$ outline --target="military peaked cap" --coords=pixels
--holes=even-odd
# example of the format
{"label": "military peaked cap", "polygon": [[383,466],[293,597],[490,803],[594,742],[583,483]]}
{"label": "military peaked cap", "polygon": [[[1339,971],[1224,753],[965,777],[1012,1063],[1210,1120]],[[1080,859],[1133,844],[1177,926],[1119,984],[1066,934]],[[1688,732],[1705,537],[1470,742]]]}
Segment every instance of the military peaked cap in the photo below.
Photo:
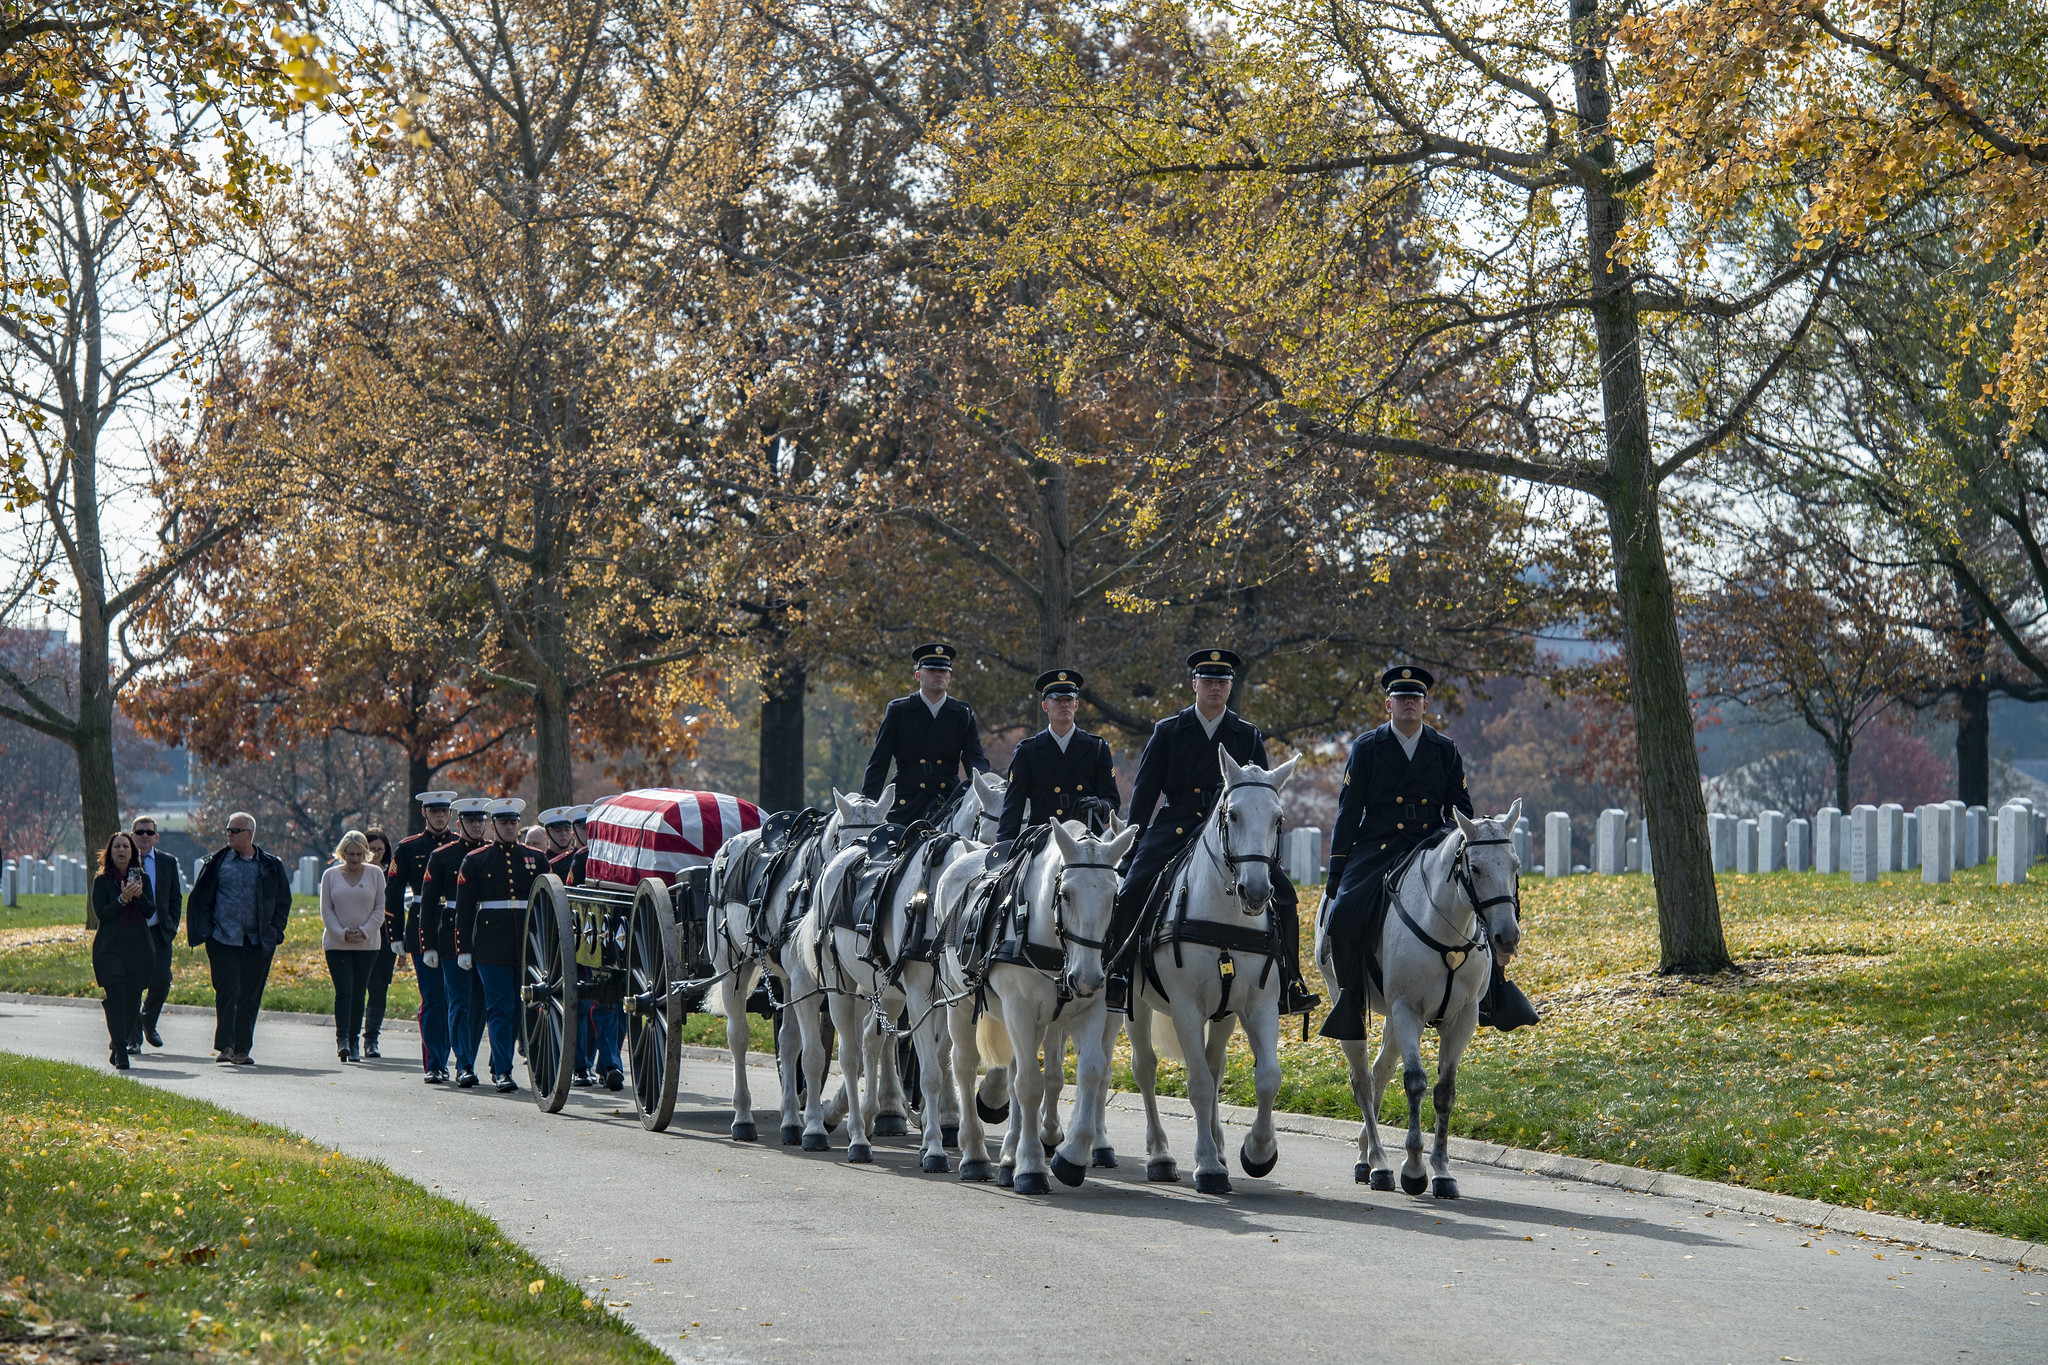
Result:
{"label": "military peaked cap", "polygon": [[1083,674],[1073,669],[1055,669],[1039,674],[1035,681],[1036,688],[1043,696],[1077,696],[1084,681]]}
{"label": "military peaked cap", "polygon": [[955,647],[942,643],[931,643],[918,646],[913,652],[913,657],[916,667],[923,668],[942,669],[950,671],[957,654]]}
{"label": "military peaked cap", "polygon": [[1412,664],[1389,667],[1381,676],[1380,682],[1387,695],[1427,695],[1428,690],[1434,683],[1433,675],[1425,668]]}
{"label": "military peaked cap", "polygon": [[1187,664],[1193,676],[1213,678],[1234,678],[1242,668],[1241,656],[1227,649],[1203,649],[1194,652],[1187,657]]}

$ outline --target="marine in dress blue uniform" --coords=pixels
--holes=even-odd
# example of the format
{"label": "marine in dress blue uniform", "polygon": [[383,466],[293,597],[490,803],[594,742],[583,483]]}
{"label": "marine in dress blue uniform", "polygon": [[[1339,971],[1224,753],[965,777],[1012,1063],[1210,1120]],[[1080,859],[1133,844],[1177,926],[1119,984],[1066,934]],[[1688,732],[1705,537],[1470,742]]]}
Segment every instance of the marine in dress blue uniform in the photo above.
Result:
{"label": "marine in dress blue uniform", "polygon": [[458,1086],[469,1089],[477,1084],[474,1065],[486,1017],[481,985],[474,972],[461,966],[454,933],[460,866],[469,853],[486,844],[488,798],[467,797],[452,803],[459,834],[430,853],[424,874],[418,914],[419,935],[427,968],[438,973],[445,1007],[447,1035]]}
{"label": "marine in dress blue uniform", "polygon": [[436,790],[416,793],[426,828],[399,841],[392,851],[389,883],[399,887],[402,900],[400,939],[412,961],[420,998],[417,1020],[421,1041],[424,1078],[426,1084],[445,1084],[449,1062],[446,1002],[439,968],[425,964],[423,955],[431,945],[422,939],[420,916],[423,882],[431,853],[456,837],[449,832],[450,808],[458,793]]}
{"label": "marine in dress blue uniform", "polygon": [[[1219,744],[1236,763],[1270,767],[1262,731],[1227,707],[1228,694],[1243,664],[1239,655],[1224,648],[1197,650],[1186,658],[1192,685],[1200,693],[1214,689],[1223,708],[1210,720],[1201,714],[1202,701],[1158,722],[1142,753],[1134,782],[1129,818],[1142,832],[1126,859],[1109,938],[1111,945],[1120,945],[1134,929],[1161,873],[1178,853],[1198,838],[1221,793],[1224,779],[1217,753]],[[1288,947],[1282,1005],[1284,1014],[1304,1014],[1319,1001],[1300,983],[1297,892],[1289,879],[1275,866],[1273,911],[1282,942]],[[1128,976],[1120,972],[1110,985],[1110,1006],[1120,1009],[1127,998]]]}
{"label": "marine in dress blue uniform", "polygon": [[517,1091],[512,1075],[520,1008],[519,973],[523,919],[533,882],[549,870],[544,854],[519,842],[519,816],[525,807],[522,798],[503,798],[489,803],[494,840],[467,853],[459,867],[455,930],[459,966],[475,972],[483,990],[491,1048],[491,1073],[500,1094]]}
{"label": "marine in dress blue uniform", "polygon": [[[1352,747],[1332,838],[1328,882],[1334,902],[1328,927],[1341,993],[1322,1029],[1323,1037],[1363,1040],[1362,987],[1368,927],[1376,919],[1388,870],[1419,845],[1453,823],[1452,810],[1474,815],[1462,759],[1454,741],[1419,721],[1420,703],[1435,680],[1428,670],[1413,664],[1390,667],[1380,677],[1392,714],[1398,716],[1402,699],[1412,699],[1417,723],[1411,753],[1394,718],[1358,739]],[[1495,988],[1488,993],[1495,1026],[1505,1029],[1536,1021],[1524,997],[1501,977],[1496,963]],[[1504,985],[1529,1015],[1508,1023],[1499,998]]]}
{"label": "marine in dress blue uniform", "polygon": [[[1039,675],[1035,683],[1050,723],[1047,728],[1021,742],[1013,755],[1004,804],[996,836],[998,842],[1014,841],[1025,828],[1052,820],[1081,818],[1102,811],[1091,802],[1105,803],[1110,814],[1121,807],[1111,751],[1107,742],[1072,723],[1083,678],[1077,669],[1053,669]],[[1062,735],[1056,728],[1062,724],[1067,727]]]}
{"label": "marine in dress blue uniform", "polygon": [[962,768],[970,777],[991,767],[982,749],[976,716],[966,703],[946,695],[957,651],[945,643],[923,644],[912,652],[920,690],[891,701],[886,709],[860,789],[869,800],[877,800],[888,784],[892,762],[896,771],[896,797],[888,819],[901,824],[934,817],[957,789]]}

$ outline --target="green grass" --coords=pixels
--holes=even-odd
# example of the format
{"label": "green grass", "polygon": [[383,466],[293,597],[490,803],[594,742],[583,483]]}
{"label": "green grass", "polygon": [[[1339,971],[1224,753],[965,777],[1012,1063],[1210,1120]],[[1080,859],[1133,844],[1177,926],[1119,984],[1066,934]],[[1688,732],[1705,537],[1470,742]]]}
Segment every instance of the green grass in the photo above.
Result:
{"label": "green grass", "polygon": [[[1745,971],[1703,979],[1658,978],[1653,891],[1642,877],[1524,881],[1524,947],[1512,971],[1546,1016],[1541,1026],[1507,1035],[1482,1030],[1462,1061],[1452,1128],[1464,1136],[1675,1172],[2048,1241],[2048,885],[1995,886],[1990,866],[1960,872],[1949,886],[1924,886],[1913,872],[1854,887],[1844,875],[1725,876],[1719,881],[1726,938]],[[1291,1032],[1283,1048],[1282,1109],[1357,1118],[1337,1044]],[[1225,1086],[1232,1103],[1253,1102],[1249,1058],[1238,1036]],[[1381,1118],[1406,1126],[1407,1112],[1396,1072]],[[1126,1064],[1116,1083],[1133,1084]]]}
{"label": "green grass", "polygon": [[[85,897],[23,897],[20,910],[0,910],[0,991],[59,996],[99,996],[91,967],[89,939],[83,934]],[[266,1010],[327,1014],[333,1013],[333,991],[322,950],[317,897],[295,897],[285,940],[275,958],[262,1004]],[[186,946],[182,924],[174,951],[171,1003],[212,1006],[213,994],[205,950]],[[389,987],[386,1017],[409,1020],[417,1012],[418,994],[409,959],[401,959]],[[10,932],[55,925],[79,925],[79,936],[69,942],[10,945]]]}
{"label": "green grass", "polygon": [[7,1212],[0,1233],[0,1342],[52,1333],[83,1358],[288,1361],[657,1362],[664,1358],[608,1313],[500,1236],[489,1220],[386,1170],[213,1107],[79,1067],[0,1054],[0,1190]]}

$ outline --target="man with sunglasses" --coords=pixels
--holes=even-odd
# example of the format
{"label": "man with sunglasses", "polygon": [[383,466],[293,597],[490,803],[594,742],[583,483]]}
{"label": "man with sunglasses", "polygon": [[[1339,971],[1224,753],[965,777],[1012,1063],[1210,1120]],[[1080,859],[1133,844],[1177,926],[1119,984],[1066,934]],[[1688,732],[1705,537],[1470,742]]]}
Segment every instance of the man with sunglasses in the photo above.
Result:
{"label": "man with sunglasses", "polygon": [[290,880],[281,860],[257,845],[255,817],[247,812],[234,812],[227,821],[228,845],[206,859],[186,905],[188,945],[206,948],[216,1003],[215,1057],[218,1064],[254,1065],[251,1053],[254,1026],[276,948],[283,942],[290,911]]}
{"label": "man with sunglasses", "polygon": [[158,941],[157,961],[147,988],[142,1012],[126,1046],[130,1054],[140,1054],[145,1038],[150,1046],[161,1049],[166,1045],[157,1027],[172,981],[172,953],[183,908],[179,869],[175,859],[158,851],[159,830],[155,817],[139,816],[131,822],[131,832],[146,881],[147,898],[152,908],[150,927]]}

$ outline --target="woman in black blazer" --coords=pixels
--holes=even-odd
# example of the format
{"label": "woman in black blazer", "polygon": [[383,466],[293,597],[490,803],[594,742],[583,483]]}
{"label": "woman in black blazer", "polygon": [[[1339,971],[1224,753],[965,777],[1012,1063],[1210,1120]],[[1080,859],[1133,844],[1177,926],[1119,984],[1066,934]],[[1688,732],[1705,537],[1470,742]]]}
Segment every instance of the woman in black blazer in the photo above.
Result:
{"label": "woman in black blazer", "polygon": [[153,972],[159,947],[149,925],[155,914],[135,844],[128,833],[118,831],[109,839],[91,889],[91,908],[97,927],[91,950],[95,979],[104,991],[103,1007],[112,1044],[109,1062],[118,1070],[130,1069],[126,1041],[137,1023],[143,998]]}

